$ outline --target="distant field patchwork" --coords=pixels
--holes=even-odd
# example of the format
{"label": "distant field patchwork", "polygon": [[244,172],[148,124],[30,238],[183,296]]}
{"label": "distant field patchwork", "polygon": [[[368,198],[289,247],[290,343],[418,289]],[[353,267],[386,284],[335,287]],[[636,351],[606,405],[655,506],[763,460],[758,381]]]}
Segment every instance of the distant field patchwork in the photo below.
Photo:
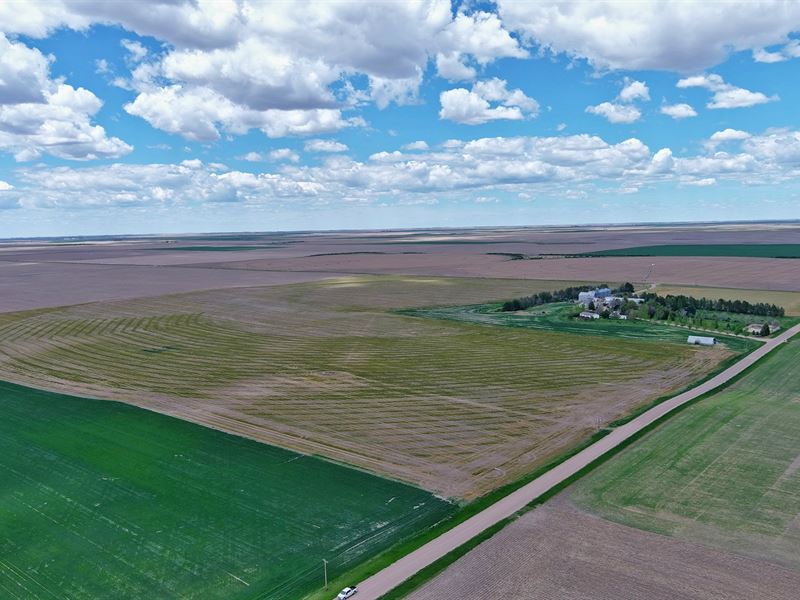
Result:
{"label": "distant field patchwork", "polygon": [[577,485],[573,498],[580,506],[605,518],[630,526],[651,531],[800,569],[800,384],[800,340],[788,343],[733,386],[692,406],[600,468]]}
{"label": "distant field patchwork", "polygon": [[586,255],[595,256],[705,256],[738,257],[783,258],[800,258],[800,244],[669,244],[667,245],[643,246],[603,250],[589,253]]}
{"label": "distant field patchwork", "polygon": [[521,476],[574,446],[606,423],[704,376],[732,354],[725,347],[701,348],[655,340],[604,337],[414,318],[390,312],[401,308],[472,303],[520,296],[573,283],[451,278],[358,276],[307,284],[213,291],[5,315],[0,315],[0,378],[91,396],[123,400],[209,426],[306,453],[319,454],[417,484],[448,497],[471,499]]}
{"label": "distant field patchwork", "polygon": [[456,508],[419,489],[325,461],[262,444],[119,403],[76,398],[0,383],[0,597],[33,599],[156,598],[284,599],[298,597],[322,584],[322,558],[328,559],[331,576],[449,515]]}

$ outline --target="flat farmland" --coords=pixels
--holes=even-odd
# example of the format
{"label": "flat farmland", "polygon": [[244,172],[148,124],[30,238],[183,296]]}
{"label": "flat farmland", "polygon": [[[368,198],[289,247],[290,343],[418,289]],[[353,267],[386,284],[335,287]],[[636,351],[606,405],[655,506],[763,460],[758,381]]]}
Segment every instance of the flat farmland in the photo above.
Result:
{"label": "flat farmland", "polygon": [[578,510],[561,496],[523,515],[461,558],[425,585],[407,596],[407,600],[462,600],[466,598],[505,598],[517,600],[788,600],[796,598],[800,580],[800,573],[774,564],[624,526]]}
{"label": "flat farmland", "polygon": [[474,245],[419,246],[420,255],[400,252],[417,247],[411,245],[401,246],[391,255],[369,254],[304,256],[300,257],[233,261],[225,263],[224,268],[231,270],[243,269],[251,271],[268,270],[306,272],[401,274],[425,276],[483,277],[542,280],[585,280],[641,282],[646,276],[648,282],[719,287],[800,291],[800,275],[796,261],[776,258],[667,256],[663,257],[621,256],[565,258],[555,257],[514,260],[500,253],[526,252],[532,249],[526,246],[482,246]]}
{"label": "flat farmland", "polygon": [[360,276],[293,285],[213,291],[0,315],[0,378],[82,395],[121,400],[226,431],[303,452],[322,455],[407,481],[446,496],[469,500],[521,476],[574,446],[606,423],[704,376],[732,353],[724,347],[702,348],[654,340],[618,339],[413,318],[393,313],[391,309],[477,302],[518,296],[575,283],[476,279]]}
{"label": "flat farmland", "polygon": [[800,382],[796,369],[800,361],[800,341],[789,342],[733,386],[691,407],[596,471],[578,485],[571,496],[578,505],[602,517],[626,525],[764,560],[800,571]]}
{"label": "flat farmland", "polygon": [[322,585],[322,558],[328,559],[332,576],[451,514],[456,508],[423,490],[311,457],[304,456],[119,403],[73,398],[0,382],[0,590],[0,597],[25,599],[160,598],[282,599],[299,596]]}
{"label": "flat farmland", "polygon": [[800,244],[737,244],[673,244],[649,246],[640,246],[602,250],[590,254],[597,256],[725,256],[773,258],[800,258]]}
{"label": "flat farmland", "polygon": [[232,288],[261,285],[280,285],[308,281],[314,281],[334,276],[334,273],[269,272],[238,271],[212,268],[194,268],[178,266],[138,265],[111,265],[90,263],[34,262],[8,262],[0,260],[0,313],[38,308],[54,307],[105,300],[145,297],[209,289]]}
{"label": "flat farmland", "polygon": [[673,600],[749,600],[753,598],[777,600],[796,599],[800,580],[800,418],[799,341],[795,340],[784,345],[728,388],[692,404],[546,503],[526,513],[461,558],[407,598],[411,600],[455,600],[467,597],[498,597],[531,600],[565,598],[604,600]]}

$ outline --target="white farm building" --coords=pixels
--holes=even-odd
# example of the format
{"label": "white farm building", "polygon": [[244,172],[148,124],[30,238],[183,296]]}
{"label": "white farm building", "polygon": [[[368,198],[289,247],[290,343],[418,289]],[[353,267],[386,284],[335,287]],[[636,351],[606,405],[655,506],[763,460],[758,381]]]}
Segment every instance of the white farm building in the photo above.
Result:
{"label": "white farm building", "polygon": [[697,345],[712,346],[716,344],[716,338],[712,337],[699,336],[689,335],[687,341],[687,343],[691,345]]}
{"label": "white farm building", "polygon": [[579,292],[578,297],[578,303],[588,306],[591,303],[596,299],[603,299],[611,297],[611,289],[606,287],[602,288],[598,288],[589,291]]}

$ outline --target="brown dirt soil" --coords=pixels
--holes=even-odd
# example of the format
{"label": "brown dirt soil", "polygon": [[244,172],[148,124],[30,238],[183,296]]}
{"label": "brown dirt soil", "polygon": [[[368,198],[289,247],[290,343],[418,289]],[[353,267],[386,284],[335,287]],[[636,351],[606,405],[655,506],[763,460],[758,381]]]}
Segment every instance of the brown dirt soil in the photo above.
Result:
{"label": "brown dirt soil", "polygon": [[651,263],[656,265],[646,281],[650,283],[772,290],[800,291],[800,260],[752,258],[702,257],[605,257],[583,258],[546,258],[535,260],[510,260],[506,257],[494,255],[437,253],[422,255],[377,255],[327,256],[267,259],[226,263],[224,268],[267,269],[294,271],[331,271],[355,273],[387,273],[468,277],[482,277],[532,279],[585,280],[616,282],[628,281],[642,282],[649,272]]}
{"label": "brown dirt soil", "polygon": [[525,514],[457,561],[423,587],[408,596],[408,600],[460,600],[466,598],[502,598],[512,600],[731,600],[789,600],[795,598],[800,587],[800,573],[763,561],[756,560],[616,524],[580,511],[560,495],[545,505]]}
{"label": "brown dirt soil", "polygon": [[49,307],[64,306],[96,301],[134,298],[210,289],[245,287],[257,285],[279,285],[308,281],[315,281],[336,276],[336,273],[316,273],[253,271],[241,271],[205,268],[139,266],[49,262],[0,262],[0,313]]}
{"label": "brown dirt soil", "polygon": [[390,274],[622,282],[641,282],[652,263],[657,264],[647,282],[770,290],[800,291],[800,261],[779,259],[670,257],[544,258],[537,260],[510,260],[514,252],[528,257],[586,252],[641,245],[703,243],[726,244],[759,243],[800,243],[800,226],[788,225],[720,225],[712,226],[459,229],[426,231],[284,233],[125,239],[86,243],[0,242],[0,312],[59,306],[105,300],[154,296],[189,291],[313,281],[346,273]]}
{"label": "brown dirt soil", "polygon": [[[351,463],[415,483],[448,496],[472,498],[516,478],[577,443],[600,425],[702,376],[728,354],[725,349],[599,338],[418,319],[387,313],[386,309],[457,302],[467,303],[564,286],[570,282],[440,279],[425,277],[351,277],[306,284],[202,292],[0,316],[0,378],[100,398],[122,400],[255,439]],[[592,360],[579,350],[581,345],[596,342],[603,350]]]}

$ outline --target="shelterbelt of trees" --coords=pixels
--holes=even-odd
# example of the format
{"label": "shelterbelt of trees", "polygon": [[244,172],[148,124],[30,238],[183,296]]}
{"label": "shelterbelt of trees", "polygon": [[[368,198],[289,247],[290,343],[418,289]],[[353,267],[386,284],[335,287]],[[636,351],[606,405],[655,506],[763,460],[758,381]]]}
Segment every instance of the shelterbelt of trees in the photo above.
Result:
{"label": "shelterbelt of trees", "polygon": [[644,300],[646,305],[654,307],[661,306],[671,312],[684,314],[691,317],[699,310],[725,312],[760,316],[783,317],[785,313],[785,309],[774,304],[762,303],[751,303],[741,300],[734,300],[699,298],[682,295],[674,295],[660,296],[653,293],[646,292],[639,295]]}
{"label": "shelterbelt of trees", "polygon": [[[713,311],[771,317],[782,317],[786,314],[783,307],[767,303],[752,303],[742,300],[711,299],[703,297],[699,298],[683,295],[671,295],[661,296],[655,293],[645,292],[635,296],[644,301],[641,305],[625,302],[620,305],[620,310],[624,314],[634,310],[643,318],[652,318],[667,319],[671,315],[694,316],[697,311]],[[554,291],[544,291],[535,294],[506,301],[501,306],[502,311],[517,311],[555,302],[564,302],[577,300],[581,292],[593,290],[596,286],[574,286]],[[634,297],[634,286],[627,282],[612,291],[613,295],[625,298]],[[606,284],[598,287],[608,287]]]}
{"label": "shelterbelt of trees", "polygon": [[[609,287],[606,283],[599,286],[575,286],[553,291],[545,291],[535,294],[510,300],[503,303],[500,310],[508,312],[522,310],[535,306],[557,302],[573,301],[578,299],[579,293],[605,287]],[[618,288],[612,290],[612,294],[617,295],[631,295],[634,291],[634,286],[627,282]]]}

